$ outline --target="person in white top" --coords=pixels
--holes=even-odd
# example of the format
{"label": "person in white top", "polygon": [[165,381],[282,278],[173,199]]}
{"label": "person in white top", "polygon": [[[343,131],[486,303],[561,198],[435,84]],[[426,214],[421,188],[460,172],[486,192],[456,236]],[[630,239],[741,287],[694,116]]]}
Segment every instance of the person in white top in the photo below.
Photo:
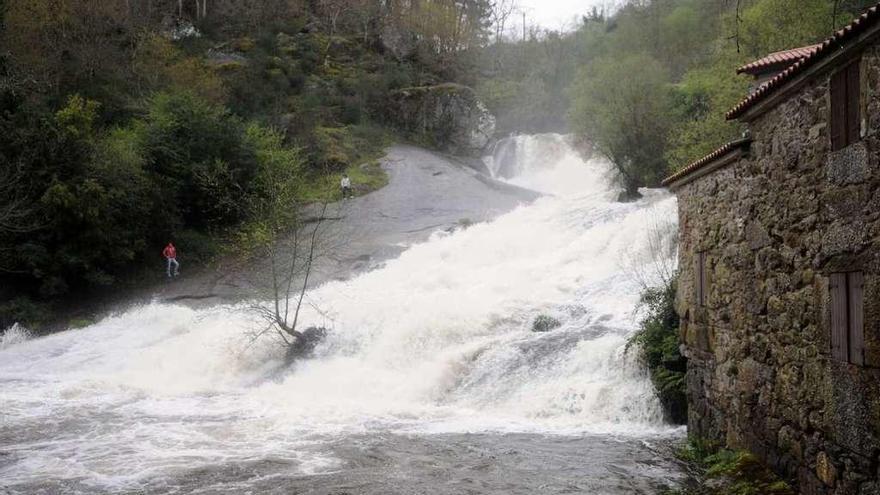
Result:
{"label": "person in white top", "polygon": [[347,197],[349,198],[353,197],[351,186],[351,181],[347,174],[343,174],[340,185],[341,185],[342,194],[343,200]]}

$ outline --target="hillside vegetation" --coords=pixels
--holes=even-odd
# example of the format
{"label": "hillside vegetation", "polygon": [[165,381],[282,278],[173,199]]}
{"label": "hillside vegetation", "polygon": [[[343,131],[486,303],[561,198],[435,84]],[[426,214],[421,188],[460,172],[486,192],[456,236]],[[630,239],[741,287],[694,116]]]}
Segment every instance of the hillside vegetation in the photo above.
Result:
{"label": "hillside vegetation", "polygon": [[749,77],[735,74],[735,68],[772,52],[806,45],[826,38],[867,7],[877,3],[873,0],[628,0],[607,11],[597,8],[585,13],[570,33],[535,29],[487,47],[478,90],[499,118],[499,128],[504,131],[573,130],[616,165],[631,196],[639,186],[656,186],[667,173],[703,156],[742,133],[742,127],[724,120],[724,114],[746,95]]}
{"label": "hillside vegetation", "polygon": [[299,192],[299,201],[314,201],[336,193],[336,177],[347,169],[360,190],[382,184],[374,165],[359,167],[379,157],[389,138],[382,117],[388,95],[399,89],[461,79],[472,70],[470,53],[486,43],[488,3],[480,0],[407,2],[392,0],[268,0],[257,2],[230,0],[35,0],[0,2],[0,252],[0,302],[0,329],[19,321],[35,327],[57,302],[130,283],[157,280],[162,276],[161,248],[172,239],[190,267],[209,258],[256,217],[252,206],[265,195],[267,179],[280,165],[294,172],[284,175]]}
{"label": "hillside vegetation", "polygon": [[[513,0],[104,0],[0,0],[0,217],[0,302],[0,329],[19,321],[34,325],[54,302],[102,290],[161,276],[161,247],[174,239],[189,265],[208,259],[256,218],[248,205],[259,201],[267,171],[281,162],[292,169],[300,201],[313,201],[336,194],[336,177],[347,170],[361,191],[383,184],[374,162],[389,139],[391,98],[420,88],[471,87],[497,118],[497,133],[572,131],[615,164],[630,198],[643,186],[657,186],[662,177],[742,133],[722,115],[747,93],[748,78],[735,75],[735,67],[768,53],[821,40],[874,0],[632,0],[617,2],[614,9],[591,8],[567,31],[514,24],[521,14]],[[436,139],[409,136],[435,146]]]}

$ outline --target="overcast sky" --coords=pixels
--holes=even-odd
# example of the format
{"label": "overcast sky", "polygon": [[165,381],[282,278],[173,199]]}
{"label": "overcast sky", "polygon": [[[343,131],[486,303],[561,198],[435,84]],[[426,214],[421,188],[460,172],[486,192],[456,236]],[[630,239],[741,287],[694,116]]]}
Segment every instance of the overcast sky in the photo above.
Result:
{"label": "overcast sky", "polygon": [[[614,3],[608,0],[518,0],[518,4],[526,10],[528,19],[546,28],[556,29],[571,24],[574,17],[586,13],[595,5],[599,6]],[[521,21],[517,23],[521,25]]]}

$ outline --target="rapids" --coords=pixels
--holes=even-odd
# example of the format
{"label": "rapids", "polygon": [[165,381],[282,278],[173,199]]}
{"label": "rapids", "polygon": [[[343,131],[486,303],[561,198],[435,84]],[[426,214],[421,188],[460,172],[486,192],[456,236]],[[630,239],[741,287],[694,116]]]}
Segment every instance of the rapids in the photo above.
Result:
{"label": "rapids", "polygon": [[[489,221],[448,232],[442,229],[378,268],[345,281],[330,281],[310,291],[303,321],[332,329],[313,357],[284,370],[282,351],[270,338],[251,345],[246,334],[260,324],[244,304],[202,309],[153,303],[104,320],[87,328],[29,340],[22,330],[0,343],[0,493],[248,493],[571,493],[656,493],[681,477],[673,463],[662,460],[664,448],[682,430],[665,424],[650,382],[626,344],[636,325],[639,285],[662,265],[674,263],[675,199],[663,191],[646,190],[638,203],[618,203],[607,162],[581,159],[563,135],[517,136],[501,141],[486,162],[496,179],[544,193],[539,199]],[[563,326],[546,333],[532,333],[531,324],[541,313],[557,318]]]}

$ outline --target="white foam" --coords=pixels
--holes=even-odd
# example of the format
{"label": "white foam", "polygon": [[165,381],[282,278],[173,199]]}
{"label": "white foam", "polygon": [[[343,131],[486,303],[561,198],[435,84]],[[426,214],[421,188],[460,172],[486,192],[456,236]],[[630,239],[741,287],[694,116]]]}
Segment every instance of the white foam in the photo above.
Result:
{"label": "white foam", "polygon": [[26,341],[32,338],[31,332],[26,328],[18,323],[14,323],[11,327],[7,328],[4,332],[0,333],[0,350],[8,348]]}
{"label": "white foam", "polygon": [[[5,426],[35,432],[46,418],[78,426],[58,441],[47,441],[38,434],[11,449],[23,459],[0,470],[0,477],[17,480],[40,476],[89,479],[98,484],[120,486],[185,465],[189,468],[230,459],[249,460],[289,455],[287,462],[304,472],[333,468],[334,460],[308,453],[310,443],[327,435],[375,430],[416,432],[513,431],[560,433],[654,434],[672,431],[662,421],[658,401],[644,372],[622,351],[631,332],[639,285],[620,268],[624,264],[648,270],[656,260],[650,231],[657,218],[675,219],[675,200],[664,192],[652,192],[639,202],[624,204],[612,202],[617,190],[607,182],[608,163],[581,160],[562,137],[545,136],[521,143],[530,152],[519,155],[518,175],[506,180],[553,194],[491,221],[413,246],[380,269],[346,282],[331,282],[309,293],[308,301],[321,310],[305,309],[303,325],[332,323],[332,331],[315,358],[279,375],[282,351],[267,340],[249,347],[246,333],[261,323],[242,306],[198,311],[179,306],[152,304],[85,328],[0,348],[0,399],[8,406],[1,420]],[[530,332],[531,321],[542,312],[557,317],[563,326],[544,335]]]}

